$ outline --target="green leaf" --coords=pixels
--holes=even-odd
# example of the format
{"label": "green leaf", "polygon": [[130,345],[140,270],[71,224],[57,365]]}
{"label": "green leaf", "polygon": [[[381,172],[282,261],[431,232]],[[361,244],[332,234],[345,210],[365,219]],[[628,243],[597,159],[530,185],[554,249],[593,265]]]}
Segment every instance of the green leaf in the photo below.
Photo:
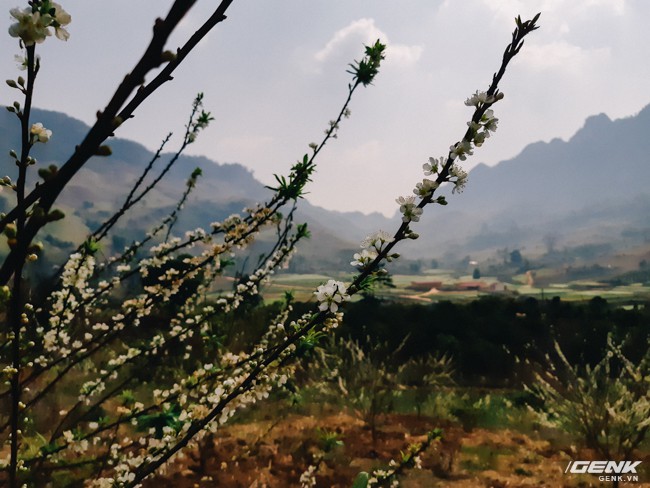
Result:
{"label": "green leaf", "polygon": [[91,237],[89,237],[83,244],[84,252],[89,255],[94,255],[98,250],[99,252],[100,247],[99,243],[96,241]]}
{"label": "green leaf", "polygon": [[369,474],[366,472],[362,472],[357,475],[357,476],[352,486],[352,488],[367,488],[369,479]]}

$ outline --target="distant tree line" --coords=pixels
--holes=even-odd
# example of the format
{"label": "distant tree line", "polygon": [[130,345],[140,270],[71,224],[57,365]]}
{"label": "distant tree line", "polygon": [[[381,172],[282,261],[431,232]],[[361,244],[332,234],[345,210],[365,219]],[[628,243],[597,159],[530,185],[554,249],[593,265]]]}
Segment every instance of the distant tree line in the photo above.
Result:
{"label": "distant tree line", "polygon": [[[615,343],[623,343],[623,353],[633,361],[638,361],[646,352],[650,338],[650,302],[639,302],[630,309],[622,308],[598,297],[582,302],[564,301],[557,297],[546,299],[488,296],[469,302],[442,301],[430,304],[417,304],[379,299],[370,293],[361,300],[347,304],[347,312],[341,325],[335,332],[337,336],[357,341],[365,347],[372,348],[392,344],[397,350],[392,357],[399,362],[432,354],[444,354],[452,356],[456,382],[464,386],[519,387],[533,376],[533,365],[545,364],[545,355],[553,353],[555,340],[573,365],[597,364],[606,352],[608,334]],[[216,334],[224,345],[236,349],[257,339],[263,334],[269,321],[280,312],[284,304],[280,302],[266,304],[259,294],[245,300],[237,311],[222,321]],[[180,304],[174,299],[144,323],[165,320],[165,316],[175,313]],[[310,310],[311,303],[296,302],[292,305],[298,314]],[[181,295],[193,293],[191,282]]]}
{"label": "distant tree line", "polygon": [[646,352],[650,331],[650,311],[647,304],[640,304],[629,310],[613,306],[599,296],[581,303],[563,301],[556,297],[548,300],[484,297],[469,303],[454,303],[447,301],[425,305],[383,301],[370,297],[350,304],[338,334],[362,341],[368,336],[372,343],[404,344],[398,354],[400,360],[435,353],[446,353],[453,357],[457,383],[470,385],[517,387],[531,376],[531,363],[542,363],[545,355],[553,351],[554,341],[558,342],[572,364],[595,364],[601,359],[606,348],[608,333],[617,342],[624,342],[624,353],[633,360],[638,360]]}

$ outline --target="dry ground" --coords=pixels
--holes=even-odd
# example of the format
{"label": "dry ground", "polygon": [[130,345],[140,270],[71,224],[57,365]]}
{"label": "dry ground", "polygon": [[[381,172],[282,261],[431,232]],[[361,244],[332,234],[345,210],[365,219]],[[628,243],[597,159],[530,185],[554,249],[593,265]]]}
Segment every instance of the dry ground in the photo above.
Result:
{"label": "dry ground", "polygon": [[[569,460],[595,458],[592,453],[559,443],[548,436],[526,435],[508,430],[475,429],[467,433],[457,426],[436,424],[431,418],[393,414],[383,417],[374,442],[370,429],[356,417],[347,413],[328,411],[318,417],[293,414],[273,423],[270,419],[225,427],[215,438],[205,441],[200,449],[187,453],[172,466],[166,474],[146,483],[147,488],[197,488],[216,487],[241,488],[287,488],[300,486],[299,477],[320,450],[318,428],[339,433],[344,445],[326,454],[317,471],[317,488],[350,488],[357,473],[384,466],[410,443],[424,440],[427,430],[442,426],[445,433],[443,441],[429,448],[422,458],[423,469],[410,471],[402,480],[402,488],[446,487],[453,488],[513,488],[517,487],[580,488],[612,486],[591,475],[565,475],[564,470]],[[650,488],[650,473],[644,472],[637,483],[622,483],[621,487]],[[646,469],[650,463],[650,454],[641,454]]]}

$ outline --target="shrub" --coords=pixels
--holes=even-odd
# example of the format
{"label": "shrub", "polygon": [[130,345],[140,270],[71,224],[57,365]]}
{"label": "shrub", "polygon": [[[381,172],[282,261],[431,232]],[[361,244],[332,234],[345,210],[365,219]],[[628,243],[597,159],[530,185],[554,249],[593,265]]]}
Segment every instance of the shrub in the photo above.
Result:
{"label": "shrub", "polygon": [[620,345],[615,344],[610,338],[607,345],[606,353],[596,365],[575,366],[569,362],[556,343],[556,360],[548,359],[543,372],[538,373],[536,382],[529,389],[543,404],[534,410],[544,423],[570,432],[605,460],[630,460],[634,452],[646,438],[650,424],[650,349],[640,361],[634,363],[625,356]]}

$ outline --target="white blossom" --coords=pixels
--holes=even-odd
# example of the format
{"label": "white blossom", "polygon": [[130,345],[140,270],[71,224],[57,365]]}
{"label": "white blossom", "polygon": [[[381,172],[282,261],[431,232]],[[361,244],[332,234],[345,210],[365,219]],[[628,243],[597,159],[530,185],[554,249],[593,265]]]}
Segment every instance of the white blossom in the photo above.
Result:
{"label": "white blossom", "polygon": [[451,193],[461,193],[466,185],[467,181],[468,175],[459,165],[455,164],[450,168],[449,173],[450,177],[457,178],[453,181],[454,187]]}
{"label": "white blossom", "polygon": [[410,196],[404,197],[400,196],[396,201],[400,206],[400,211],[403,215],[402,220],[403,222],[418,221],[423,211],[422,209],[417,207],[415,203],[415,196]]}
{"label": "white blossom", "polygon": [[63,9],[60,4],[52,1],[51,5],[55,10],[53,20],[51,24],[54,28],[56,37],[61,40],[67,41],[69,37],[69,32],[63,27],[71,23],[71,18],[70,14]]}
{"label": "white blossom", "polygon": [[362,249],[361,253],[356,253],[352,256],[354,260],[350,263],[353,266],[357,266],[362,268],[368,265],[374,261],[378,255],[376,251],[366,249]]}
{"label": "white blossom", "polygon": [[9,27],[9,34],[13,37],[20,38],[26,46],[31,46],[37,43],[42,43],[47,36],[51,35],[47,25],[42,18],[39,12],[33,13],[31,8],[29,7],[22,10],[19,8],[14,8],[10,10],[10,14],[18,21]]}
{"label": "white blossom", "polygon": [[52,131],[44,127],[42,123],[36,123],[31,126],[30,132],[34,136],[33,140],[39,142],[44,143],[48,142],[52,135]]}
{"label": "white blossom", "polygon": [[471,96],[465,100],[464,104],[467,106],[476,106],[482,103],[486,103],[488,99],[487,93],[482,91],[477,91]]}
{"label": "white blossom", "polygon": [[310,465],[307,470],[302,473],[299,479],[300,484],[301,488],[310,488],[316,485],[317,481],[315,475],[316,469],[316,465]]}
{"label": "white blossom", "polygon": [[349,300],[349,295],[347,295],[347,287],[343,282],[332,280],[330,280],[324,285],[319,286],[314,294],[319,302],[319,311],[329,311],[333,313],[337,311],[340,303]]}
{"label": "white blossom", "polygon": [[424,176],[429,176],[434,174],[438,174],[440,168],[443,166],[446,158],[443,156],[438,159],[431,157],[429,159],[429,163],[425,163],[422,167],[424,171]]}
{"label": "white blossom", "polygon": [[419,196],[423,198],[429,196],[434,190],[438,188],[439,184],[437,181],[432,180],[424,178],[421,182],[416,184],[416,188],[413,190],[414,194]]}
{"label": "white blossom", "polygon": [[394,240],[391,234],[382,230],[376,232],[367,236],[361,243],[361,248],[368,248],[373,247],[378,252],[380,252],[385,244],[392,242]]}
{"label": "white blossom", "polygon": [[466,157],[473,154],[471,142],[464,139],[454,145],[450,146],[450,157],[453,159],[459,158],[462,161],[466,160]]}
{"label": "white blossom", "polygon": [[50,9],[47,13],[43,13],[37,10],[35,11],[30,7],[24,9],[16,8],[10,10],[10,14],[17,22],[13,24],[9,27],[9,34],[13,37],[20,38],[26,46],[31,46],[37,43],[42,43],[47,37],[51,35],[50,27],[53,27],[57,38],[61,40],[68,40],[69,34],[65,28],[71,21],[71,16],[57,2],[49,2]]}
{"label": "white blossom", "polygon": [[502,92],[496,95],[488,96],[487,92],[481,91],[477,91],[472,95],[464,102],[466,106],[477,106],[480,104],[490,103],[491,104],[503,98]]}

